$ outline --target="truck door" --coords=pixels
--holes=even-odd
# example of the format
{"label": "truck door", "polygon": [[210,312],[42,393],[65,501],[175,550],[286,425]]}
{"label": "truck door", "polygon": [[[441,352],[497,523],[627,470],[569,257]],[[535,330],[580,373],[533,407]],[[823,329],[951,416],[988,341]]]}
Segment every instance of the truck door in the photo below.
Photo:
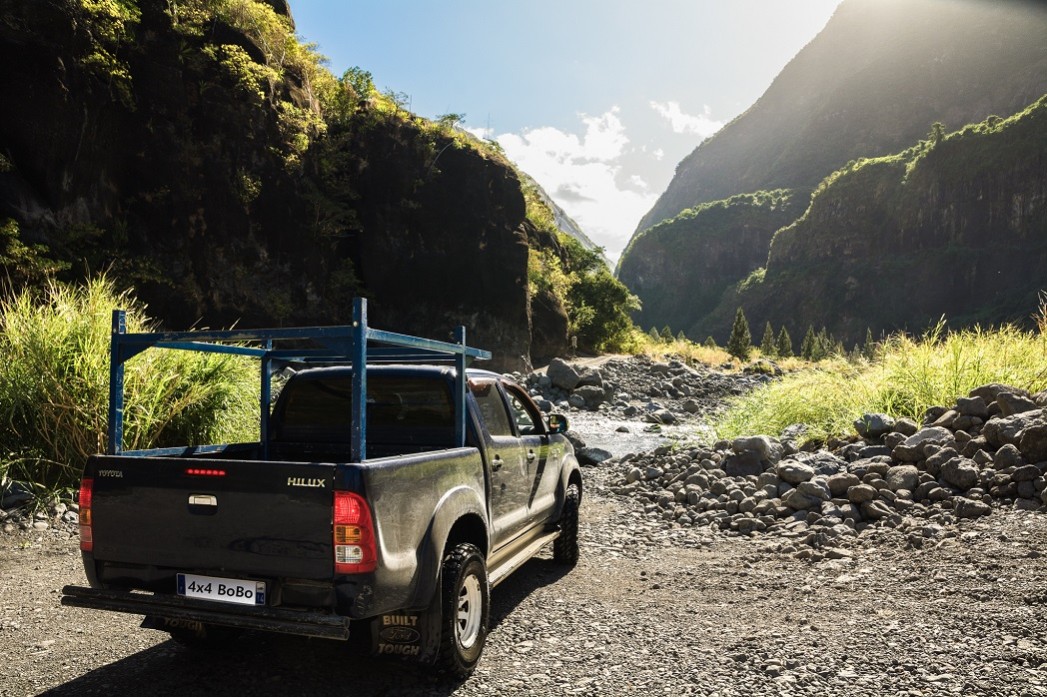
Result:
{"label": "truck door", "polygon": [[552,447],[540,410],[523,390],[515,384],[503,383],[512,419],[521,442],[527,473],[527,485],[529,489],[527,504],[532,519],[542,517],[555,506],[555,496],[560,464],[565,450],[562,444]]}
{"label": "truck door", "polygon": [[511,540],[523,531],[528,521],[528,503],[531,491],[524,445],[515,432],[505,399],[496,379],[470,379],[470,388],[476,401],[479,413],[488,434],[488,439],[485,444],[488,463],[491,471],[491,511],[494,547],[498,548]]}

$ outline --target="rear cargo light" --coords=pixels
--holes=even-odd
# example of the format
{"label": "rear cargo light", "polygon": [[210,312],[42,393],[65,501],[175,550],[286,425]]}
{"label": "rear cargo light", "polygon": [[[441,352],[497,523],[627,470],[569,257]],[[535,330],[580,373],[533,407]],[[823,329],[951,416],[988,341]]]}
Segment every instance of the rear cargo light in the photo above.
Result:
{"label": "rear cargo light", "polygon": [[364,573],[374,571],[377,564],[377,554],[371,515],[368,505],[362,497],[352,492],[336,491],[334,495],[333,528],[335,572],[341,574]]}
{"label": "rear cargo light", "polygon": [[226,476],[226,471],[222,469],[191,468],[190,468],[186,468],[186,474],[192,476],[196,476],[219,477]]}
{"label": "rear cargo light", "polygon": [[86,552],[93,552],[92,518],[93,478],[86,477],[81,480],[81,486],[78,499],[79,511],[80,549]]}

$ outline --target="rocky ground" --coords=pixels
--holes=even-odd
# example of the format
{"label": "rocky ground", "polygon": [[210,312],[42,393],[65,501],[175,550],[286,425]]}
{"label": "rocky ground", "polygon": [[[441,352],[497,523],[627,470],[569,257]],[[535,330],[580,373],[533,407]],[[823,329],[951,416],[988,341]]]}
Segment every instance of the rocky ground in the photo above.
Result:
{"label": "rocky ground", "polygon": [[[586,468],[580,563],[569,572],[553,564],[548,554],[532,561],[493,592],[492,627],[483,661],[465,682],[446,685],[405,664],[372,660],[346,644],[247,634],[226,652],[196,655],[156,632],[138,629],[134,617],[59,607],[61,585],[84,582],[69,509],[43,520],[8,517],[9,533],[0,536],[0,694],[175,694],[562,695],[567,694],[780,695],[1047,695],[1047,515],[1018,502],[1039,485],[1025,462],[1021,435],[1038,424],[1039,407],[1023,412],[1022,428],[990,431],[1011,442],[967,448],[989,424],[1011,418],[1000,413],[976,417],[959,423],[980,432],[960,445],[954,409],[932,441],[906,446],[910,424],[878,424],[879,431],[813,454],[795,450],[787,437],[701,445],[689,441],[702,413],[724,394],[751,388],[762,376],[727,376],[625,360],[600,369],[605,404],[569,406],[574,389],[554,387],[537,374],[528,380],[550,405],[567,412],[579,437],[609,456]],[[973,517],[960,516],[958,508],[982,503]],[[696,413],[683,406],[689,399],[700,403]]]}

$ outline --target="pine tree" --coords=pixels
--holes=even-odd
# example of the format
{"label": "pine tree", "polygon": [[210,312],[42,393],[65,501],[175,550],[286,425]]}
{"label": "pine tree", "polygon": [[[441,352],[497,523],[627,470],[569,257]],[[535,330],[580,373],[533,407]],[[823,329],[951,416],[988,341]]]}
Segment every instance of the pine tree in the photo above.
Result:
{"label": "pine tree", "polygon": [[785,326],[783,325],[778,334],[776,342],[776,352],[779,357],[786,358],[793,356],[793,348],[791,338]]}
{"label": "pine tree", "polygon": [[688,341],[686,336],[682,330],[680,330],[677,335],[676,337],[676,341],[681,342],[686,342]]}
{"label": "pine tree", "polygon": [[750,329],[742,308],[740,306],[737,311],[732,330],[726,349],[728,353],[742,361],[747,360],[752,349]]}
{"label": "pine tree", "polygon": [[710,334],[703,343],[704,346],[708,348],[718,348],[715,340]]}
{"label": "pine tree", "polygon": [[760,350],[763,356],[768,357],[774,357],[776,354],[776,350],[775,337],[771,323],[768,321],[765,326],[765,331],[764,331],[760,346]]}
{"label": "pine tree", "polygon": [[661,336],[659,332],[655,326],[652,326],[648,333],[651,338],[655,341],[661,341]]}
{"label": "pine tree", "polygon": [[673,341],[673,335],[669,326],[670,325],[665,325],[660,333],[661,340],[667,343]]}
{"label": "pine tree", "polygon": [[813,356],[815,352],[816,336],[812,325],[809,325],[801,344],[800,355],[804,360],[813,360]]}

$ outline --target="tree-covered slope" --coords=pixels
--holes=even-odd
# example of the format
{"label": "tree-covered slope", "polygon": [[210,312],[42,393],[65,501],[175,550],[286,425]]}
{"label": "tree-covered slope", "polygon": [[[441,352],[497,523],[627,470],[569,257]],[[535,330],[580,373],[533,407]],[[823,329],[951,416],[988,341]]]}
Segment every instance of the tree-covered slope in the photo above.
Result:
{"label": "tree-covered slope", "polygon": [[[602,316],[570,300],[568,291],[603,281],[534,221],[538,207],[527,204],[518,175],[499,150],[455,130],[452,118],[434,123],[408,113],[396,93],[378,94],[365,70],[353,69],[336,79],[311,50],[296,39],[288,5],[281,0],[0,0],[0,95],[0,262],[14,286],[45,282],[47,277],[75,280],[105,271],[148,303],[151,313],[173,328],[207,325],[329,324],[348,321],[353,294],[367,295],[373,324],[390,329],[443,337],[453,325],[466,324],[473,343],[493,349],[504,367],[524,367],[532,357],[533,337],[541,335],[538,360],[566,350],[570,317],[585,317],[599,342],[622,313]],[[553,291],[536,291],[528,278],[536,253],[542,255],[566,279]]]}
{"label": "tree-covered slope", "polygon": [[[634,315],[641,326],[670,327],[675,331],[690,329],[715,308],[728,288],[766,264],[766,251],[776,230],[792,222],[802,214],[810,200],[806,195],[780,190],[753,194],[741,194],[726,200],[701,204],[655,226],[634,237],[624,254],[618,269],[618,277],[641,299],[642,309]],[[692,335],[693,339],[701,340],[704,336]]]}
{"label": "tree-covered slope", "polygon": [[637,226],[638,233],[700,203],[725,199],[735,194],[782,188],[811,191],[827,174],[858,157],[874,157],[900,151],[923,136],[934,121],[954,130],[992,115],[1011,116],[1047,91],[1047,4],[1017,0],[994,2],[947,0],[844,0],[823,31],[791,61],[752,107],[698,147],[678,165],[676,176],[652,209]]}
{"label": "tree-covered slope", "polygon": [[784,323],[795,338],[809,326],[823,327],[849,343],[862,340],[868,326],[876,334],[898,330],[921,331],[945,316],[951,326],[1027,321],[1041,291],[1047,288],[1047,95],[1009,119],[994,117],[949,134],[937,129],[917,145],[897,155],[855,161],[830,176],[819,186],[804,217],[777,232],[771,244],[766,271],[739,290],[726,294],[717,311],[692,330],[726,335],[736,308],[741,305],[754,326]]}

